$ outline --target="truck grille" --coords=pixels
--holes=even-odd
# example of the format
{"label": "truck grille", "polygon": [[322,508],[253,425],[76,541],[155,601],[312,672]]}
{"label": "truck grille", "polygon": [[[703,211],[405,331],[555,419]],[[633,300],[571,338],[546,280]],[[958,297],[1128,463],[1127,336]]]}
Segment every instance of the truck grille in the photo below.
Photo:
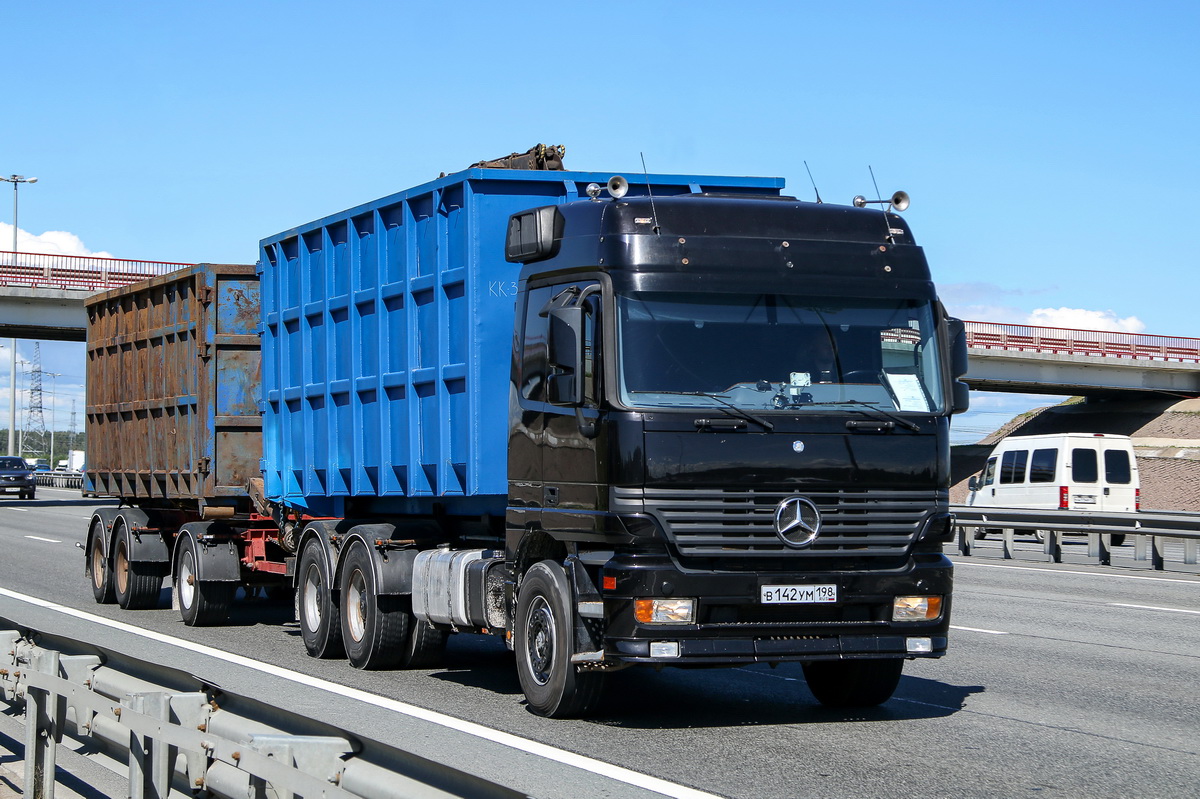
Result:
{"label": "truck grille", "polygon": [[[849,490],[833,491],[774,491],[690,489],[614,488],[612,508],[618,512],[642,512],[655,517],[682,558],[866,558],[904,557],[908,552],[929,512],[948,505],[948,491]],[[818,538],[805,549],[786,547],[775,533],[774,512],[781,501],[790,496],[805,496],[817,506],[823,518]]]}

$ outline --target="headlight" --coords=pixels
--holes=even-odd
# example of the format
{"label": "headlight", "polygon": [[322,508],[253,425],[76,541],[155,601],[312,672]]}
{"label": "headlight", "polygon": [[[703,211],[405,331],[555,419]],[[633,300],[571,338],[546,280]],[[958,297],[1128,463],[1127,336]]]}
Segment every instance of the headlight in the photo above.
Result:
{"label": "headlight", "polygon": [[895,597],[893,605],[892,621],[897,622],[928,621],[935,620],[941,615],[942,596],[936,596],[913,596]]}
{"label": "headlight", "polygon": [[695,615],[695,599],[656,599],[644,598],[635,600],[635,617],[638,622],[644,624],[688,624],[693,623]]}

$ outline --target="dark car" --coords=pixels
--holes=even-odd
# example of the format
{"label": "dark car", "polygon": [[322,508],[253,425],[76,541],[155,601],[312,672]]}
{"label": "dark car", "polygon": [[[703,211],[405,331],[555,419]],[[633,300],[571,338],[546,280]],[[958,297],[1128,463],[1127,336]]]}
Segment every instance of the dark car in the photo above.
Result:
{"label": "dark car", "polygon": [[33,473],[22,457],[0,457],[0,493],[4,494],[18,492],[22,499],[31,499],[35,498],[36,484]]}

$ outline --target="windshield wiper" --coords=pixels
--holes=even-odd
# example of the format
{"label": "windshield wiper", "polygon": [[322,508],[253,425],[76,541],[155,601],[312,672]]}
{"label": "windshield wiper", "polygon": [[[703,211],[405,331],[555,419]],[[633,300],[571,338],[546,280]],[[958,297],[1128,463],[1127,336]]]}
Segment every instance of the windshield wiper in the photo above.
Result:
{"label": "windshield wiper", "polygon": [[774,424],[763,418],[751,413],[732,403],[726,398],[720,395],[701,391],[687,391],[664,390],[660,391],[635,391],[630,393],[646,393],[687,396],[698,396],[716,400],[741,418],[756,423],[771,432],[774,428]]}
{"label": "windshield wiper", "polygon": [[883,418],[914,432],[920,432],[921,428],[913,421],[892,413],[873,404],[855,399],[849,399],[841,401],[808,403],[804,406],[817,405],[848,405],[863,406],[859,408],[850,409],[865,415],[871,415],[868,411],[873,412],[877,418]]}

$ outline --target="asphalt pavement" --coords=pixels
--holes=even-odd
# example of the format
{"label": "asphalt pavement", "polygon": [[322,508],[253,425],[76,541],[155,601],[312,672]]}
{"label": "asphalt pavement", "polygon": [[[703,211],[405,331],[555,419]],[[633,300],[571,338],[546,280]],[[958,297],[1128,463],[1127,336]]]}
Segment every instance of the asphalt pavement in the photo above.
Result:
{"label": "asphalt pavement", "polygon": [[[1055,565],[958,557],[950,654],[944,659],[909,662],[895,697],[880,708],[853,712],[832,711],[815,703],[797,665],[713,670],[630,670],[611,676],[605,705],[592,720],[549,721],[525,709],[510,654],[497,640],[455,635],[442,668],[415,671],[359,672],[342,662],[307,658],[288,603],[242,598],[226,628],[187,628],[170,608],[166,589],[157,610],[130,612],[93,603],[76,542],[83,542],[91,506],[74,492],[42,489],[34,502],[0,500],[0,588],[269,667],[272,674],[200,650],[172,651],[181,668],[355,733],[385,738],[424,757],[451,761],[536,796],[652,796],[678,789],[751,799],[775,797],[1050,796],[1189,796],[1200,786],[1200,589],[1196,575],[1077,564]],[[542,746],[663,781],[652,790],[539,754]],[[152,655],[173,644],[73,619],[100,639],[121,641]],[[405,714],[404,708],[426,709],[496,734],[468,733]],[[0,616],[62,614],[7,597],[0,599]]]}

